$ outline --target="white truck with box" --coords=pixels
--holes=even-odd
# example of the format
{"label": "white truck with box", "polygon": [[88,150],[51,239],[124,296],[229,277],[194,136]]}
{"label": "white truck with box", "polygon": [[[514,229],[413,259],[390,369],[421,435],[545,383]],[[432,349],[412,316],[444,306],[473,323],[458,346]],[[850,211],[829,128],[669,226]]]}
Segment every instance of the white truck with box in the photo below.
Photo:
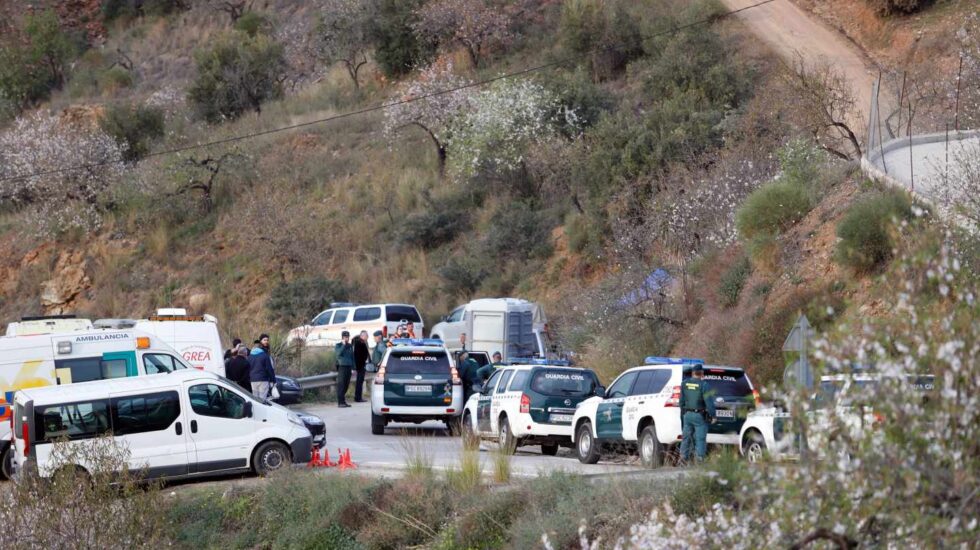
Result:
{"label": "white truck with box", "polygon": [[488,298],[475,300],[457,307],[431,330],[431,337],[442,339],[450,351],[461,350],[460,335],[466,333],[466,350],[486,351],[491,354],[501,352],[504,362],[520,358],[549,357],[550,343],[547,330],[547,322],[543,308],[538,304],[517,298]]}

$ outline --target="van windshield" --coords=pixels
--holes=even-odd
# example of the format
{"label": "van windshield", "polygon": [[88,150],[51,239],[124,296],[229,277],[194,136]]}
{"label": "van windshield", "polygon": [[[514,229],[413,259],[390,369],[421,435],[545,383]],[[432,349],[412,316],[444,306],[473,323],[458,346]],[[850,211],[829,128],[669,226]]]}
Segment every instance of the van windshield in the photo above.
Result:
{"label": "van windshield", "polygon": [[448,374],[450,370],[449,358],[445,352],[408,351],[401,352],[393,351],[389,354],[385,368],[387,373],[394,374],[422,375],[427,374]]}
{"label": "van windshield", "polygon": [[583,371],[573,371],[562,369],[543,369],[535,372],[530,385],[531,390],[537,393],[550,396],[583,396],[591,394],[595,387],[595,381],[591,373]]}

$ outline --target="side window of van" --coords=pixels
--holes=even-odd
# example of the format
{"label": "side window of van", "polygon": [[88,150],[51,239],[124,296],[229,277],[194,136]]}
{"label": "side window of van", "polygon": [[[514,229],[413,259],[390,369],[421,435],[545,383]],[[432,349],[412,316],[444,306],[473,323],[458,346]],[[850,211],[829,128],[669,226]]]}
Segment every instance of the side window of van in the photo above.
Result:
{"label": "side window of van", "polygon": [[366,307],[364,308],[359,308],[354,311],[353,322],[361,322],[374,321],[380,319],[381,315],[381,307]]}
{"label": "side window of van", "polygon": [[244,417],[245,399],[225,388],[214,384],[202,384],[189,387],[189,397],[193,411],[199,415],[235,419],[240,419]]}
{"label": "side window of van", "polygon": [[459,322],[463,320],[463,316],[465,309],[463,308],[458,308],[452,312],[448,317],[446,321],[449,322]]}
{"label": "side window of van", "polygon": [[351,310],[345,309],[341,310],[337,310],[334,315],[334,317],[331,324],[340,324],[346,322],[350,311]]}
{"label": "side window of van", "polygon": [[144,370],[146,374],[159,374],[172,372],[176,370],[186,368],[172,356],[167,354],[144,354],[143,359]]}
{"label": "side window of van", "polygon": [[[83,358],[56,360],[56,369],[70,369],[71,383],[75,383],[115,378],[121,378],[127,375],[126,361],[121,359],[105,360],[100,357]],[[64,379],[61,383],[67,383]]]}
{"label": "side window of van", "polygon": [[112,398],[111,403],[113,432],[116,436],[164,430],[170,427],[180,414],[179,397],[177,391],[169,391],[149,394]]}
{"label": "side window of van", "polygon": [[332,316],[334,312],[333,310],[329,310],[319,314],[312,320],[311,325],[316,326],[321,326],[329,324]]}
{"label": "side window of van", "polygon": [[93,401],[64,404],[54,404],[41,407],[35,407],[35,438],[38,443],[47,442],[66,437],[71,440],[92,438],[108,432],[110,428],[109,404],[107,400],[95,400]]}

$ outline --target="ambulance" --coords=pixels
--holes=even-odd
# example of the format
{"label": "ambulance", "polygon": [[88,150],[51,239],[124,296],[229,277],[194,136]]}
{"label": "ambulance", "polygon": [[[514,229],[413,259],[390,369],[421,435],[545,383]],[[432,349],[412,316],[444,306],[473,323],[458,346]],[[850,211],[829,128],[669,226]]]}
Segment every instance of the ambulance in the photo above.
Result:
{"label": "ambulance", "polygon": [[193,368],[215,373],[221,376],[225,376],[223,350],[216,318],[211,315],[188,315],[185,308],[162,308],[157,310],[156,314],[140,320],[124,319],[100,319],[95,322],[95,327],[120,329],[132,328],[158,337],[176,350],[184,360]]}
{"label": "ambulance", "polygon": [[176,350],[166,344],[160,337],[133,329],[92,329],[50,334],[0,337],[0,454],[0,477],[9,478],[11,464],[10,457],[11,412],[10,407],[14,393],[18,390],[37,387],[166,373],[190,367]]}

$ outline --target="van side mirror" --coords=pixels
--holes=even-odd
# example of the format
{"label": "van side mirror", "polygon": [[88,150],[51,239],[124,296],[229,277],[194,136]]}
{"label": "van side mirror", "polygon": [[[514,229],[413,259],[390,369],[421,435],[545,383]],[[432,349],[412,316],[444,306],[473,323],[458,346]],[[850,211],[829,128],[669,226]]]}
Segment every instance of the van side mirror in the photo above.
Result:
{"label": "van side mirror", "polygon": [[602,397],[602,398],[606,397],[606,389],[604,386],[598,385],[600,386],[596,386],[594,394],[596,395],[594,396]]}
{"label": "van side mirror", "polygon": [[243,408],[243,417],[247,418],[251,418],[253,415],[253,407],[252,402],[246,401]]}

